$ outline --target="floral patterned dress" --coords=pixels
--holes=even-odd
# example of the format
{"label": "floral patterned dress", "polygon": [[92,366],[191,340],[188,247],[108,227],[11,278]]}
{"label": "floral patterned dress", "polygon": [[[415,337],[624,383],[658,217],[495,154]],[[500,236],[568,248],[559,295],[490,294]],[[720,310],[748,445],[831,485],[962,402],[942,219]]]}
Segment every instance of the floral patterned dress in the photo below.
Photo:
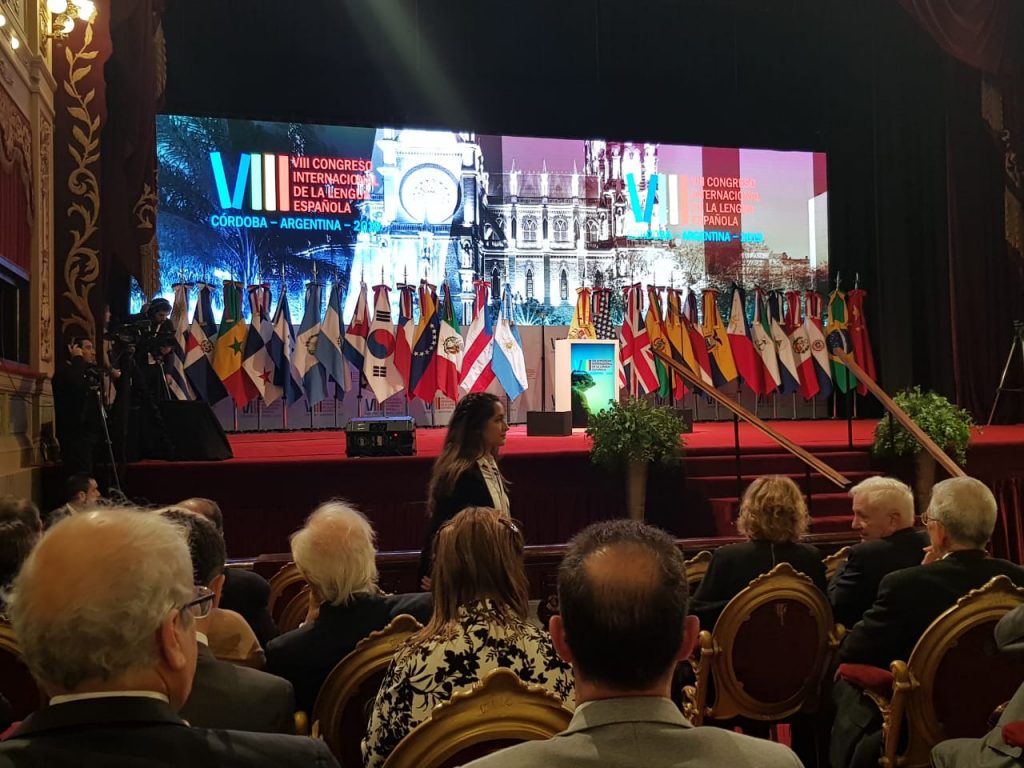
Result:
{"label": "floral patterned dress", "polygon": [[457,631],[448,639],[431,639],[425,642],[407,645],[399,651],[386,673],[374,704],[362,749],[365,768],[379,768],[400,740],[430,715],[436,705],[449,700],[456,691],[467,689],[497,667],[510,669],[524,682],[541,685],[558,696],[569,709],[574,708],[574,685],[570,668],[556,654],[547,633],[524,621],[511,622],[498,612],[492,601],[485,600],[460,607]]}

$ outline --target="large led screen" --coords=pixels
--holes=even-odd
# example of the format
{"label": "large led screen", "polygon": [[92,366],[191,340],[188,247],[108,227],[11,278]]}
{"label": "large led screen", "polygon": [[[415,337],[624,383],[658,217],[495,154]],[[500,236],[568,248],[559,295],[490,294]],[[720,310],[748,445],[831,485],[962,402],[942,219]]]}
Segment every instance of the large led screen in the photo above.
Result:
{"label": "large led screen", "polygon": [[312,278],[345,286],[345,319],[350,318],[361,280],[370,285],[446,281],[463,314],[471,310],[475,280],[489,280],[494,298],[508,285],[517,321],[523,324],[568,325],[581,285],[618,288],[636,282],[692,288],[759,285],[782,289],[826,288],[828,251],[825,157],[822,153],[702,147],[597,139],[575,140],[487,135],[463,132],[329,126],[165,115],[158,118],[159,194],[158,228],[163,295],[171,297],[174,282],[269,282],[276,296],[283,283],[288,287],[293,317],[302,317],[303,283]]}

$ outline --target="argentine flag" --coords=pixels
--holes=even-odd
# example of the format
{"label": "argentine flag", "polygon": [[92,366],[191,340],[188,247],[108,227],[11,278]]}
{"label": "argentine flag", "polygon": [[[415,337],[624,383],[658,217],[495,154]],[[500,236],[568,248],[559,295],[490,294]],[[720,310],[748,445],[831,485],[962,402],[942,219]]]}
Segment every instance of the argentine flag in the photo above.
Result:
{"label": "argentine flag", "polygon": [[296,371],[292,361],[295,339],[287,298],[286,290],[283,285],[273,323],[273,333],[267,345],[272,360],[275,366],[274,384],[283,389],[286,405],[291,405],[303,396],[301,380]]}
{"label": "argentine flag", "polygon": [[316,356],[316,352],[321,329],[322,285],[314,282],[308,282],[306,289],[306,296],[303,317],[296,340],[293,364],[303,382],[303,386],[308,405],[312,407],[326,398],[326,372]]}
{"label": "argentine flag", "polygon": [[340,306],[341,284],[336,281],[332,284],[326,313],[318,340],[315,354],[329,377],[335,381],[336,387],[335,399],[343,399],[343,393],[350,388],[351,383],[346,371],[342,348],[345,331]]}
{"label": "argentine flag", "polygon": [[501,315],[495,327],[492,345],[492,368],[496,377],[510,399],[515,400],[528,388],[527,374],[520,335],[512,317],[512,305],[510,288],[506,284],[503,294]]}

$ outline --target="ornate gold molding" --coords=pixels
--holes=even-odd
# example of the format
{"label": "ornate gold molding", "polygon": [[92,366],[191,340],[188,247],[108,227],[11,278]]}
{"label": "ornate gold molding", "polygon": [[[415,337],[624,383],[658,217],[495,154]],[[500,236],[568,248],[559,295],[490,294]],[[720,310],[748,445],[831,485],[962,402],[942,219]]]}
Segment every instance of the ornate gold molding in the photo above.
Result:
{"label": "ornate gold molding", "polygon": [[48,120],[42,118],[40,125],[40,208],[39,222],[40,264],[38,279],[40,283],[40,358],[42,362],[49,363],[53,361],[53,341],[51,327],[54,312],[51,297],[51,256],[50,239],[52,235],[51,213],[52,205],[50,198],[52,139],[53,135],[52,126]]}
{"label": "ornate gold molding", "polygon": [[34,215],[32,158],[33,154],[32,130],[30,121],[19,108],[6,89],[0,88],[0,162],[6,167],[17,165],[24,187],[28,203],[28,213],[30,225]]}
{"label": "ornate gold molding", "polygon": [[96,95],[95,87],[82,94],[77,87],[91,72],[98,50],[90,47],[93,40],[93,24],[89,23],[85,29],[81,49],[72,52],[70,45],[64,49],[69,73],[62,86],[72,103],[66,108],[71,121],[72,142],[66,148],[75,164],[68,177],[68,188],[75,199],[68,208],[71,242],[64,262],[63,273],[65,289],[63,295],[72,304],[73,312],[61,320],[61,333],[76,324],[89,334],[95,329],[95,320],[89,301],[90,294],[96,286],[99,275],[98,249],[89,243],[97,235],[100,206],[98,178],[93,169],[99,162],[99,137],[101,117],[90,114],[89,107]]}

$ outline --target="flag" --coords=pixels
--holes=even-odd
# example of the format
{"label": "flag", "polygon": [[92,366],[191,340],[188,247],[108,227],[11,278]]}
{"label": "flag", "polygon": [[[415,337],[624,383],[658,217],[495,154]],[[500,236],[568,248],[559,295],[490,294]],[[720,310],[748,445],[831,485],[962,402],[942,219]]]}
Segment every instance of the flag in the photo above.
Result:
{"label": "flag", "polygon": [[701,378],[708,384],[714,386],[711,362],[707,344],[698,321],[695,293],[688,289],[683,301],[681,309],[681,315],[686,332],[690,339],[693,351]]}
{"label": "flag", "polygon": [[[867,292],[862,289],[856,288],[848,292],[847,299],[847,305],[849,312],[849,322],[848,331],[851,340],[856,361],[868,376],[873,380],[877,381],[877,377],[871,344],[864,314],[864,300]],[[866,395],[868,391],[865,383],[859,382],[857,389],[859,394]]]}
{"label": "flag", "polygon": [[800,384],[800,394],[806,399],[810,399],[816,396],[820,391],[820,386],[815,372],[810,340],[805,326],[801,318],[800,295],[799,291],[789,291],[785,293],[786,319],[786,328],[790,330],[786,333],[789,337],[798,371]]}
{"label": "flag", "polygon": [[196,394],[203,400],[210,403],[218,402],[228,395],[213,366],[212,359],[217,333],[217,329],[212,317],[211,294],[211,286],[200,282],[197,304],[186,342],[185,372]]}
{"label": "flag", "polygon": [[660,386],[653,363],[650,347],[650,341],[642,315],[643,295],[641,285],[637,283],[623,289],[625,304],[625,311],[621,330],[622,342],[620,349],[620,383],[632,396],[656,392]]}
{"label": "flag", "polygon": [[173,285],[174,297],[174,302],[171,315],[171,320],[174,330],[174,341],[170,364],[164,367],[171,379],[169,386],[172,394],[179,400],[193,400],[194,396],[185,373],[185,361],[189,328],[187,313],[188,295],[191,284],[181,284]]}
{"label": "flag", "polygon": [[594,325],[591,318],[591,289],[585,287],[577,288],[577,301],[566,338],[573,339],[596,339],[597,337]]}
{"label": "flag", "polygon": [[395,364],[395,327],[392,321],[389,286],[381,284],[374,287],[374,313],[370,323],[366,343],[366,351],[364,361],[364,374],[376,400],[381,403],[402,390],[404,385]]}
{"label": "flag", "polygon": [[258,396],[259,392],[247,374],[242,370],[243,354],[246,343],[247,328],[244,322],[242,311],[242,283],[227,281],[223,284],[224,296],[224,308],[213,355],[213,368],[237,407],[243,408],[253,399]]}
{"label": "flag", "polygon": [[270,287],[266,284],[248,286],[250,310],[250,321],[243,356],[242,368],[258,391],[265,404],[270,405],[282,396],[282,389],[274,384],[275,368],[267,349],[267,341],[272,333],[272,326],[269,315],[270,297]]}
{"label": "flag", "polygon": [[489,282],[475,279],[474,284],[476,291],[473,318],[468,328],[465,343],[465,350],[462,363],[460,387],[467,392],[485,391],[494,379],[492,363],[492,349],[493,331],[489,306]]}
{"label": "flag", "polygon": [[364,380],[362,371],[364,367],[369,329],[369,324],[367,302],[367,285],[361,281],[360,289],[353,315],[344,334],[342,346],[342,353],[344,357],[356,372],[359,378],[361,392]]}
{"label": "flag", "polygon": [[712,377],[716,387],[736,379],[738,375],[730,344],[728,335],[717,305],[718,291],[711,289],[704,289],[702,296],[703,320],[702,331],[710,358]]}
{"label": "flag", "polygon": [[399,284],[399,319],[396,334],[396,342],[394,358],[396,369],[403,382],[409,400],[413,399],[414,395],[410,379],[411,373],[413,334],[416,326],[412,321],[414,286],[407,284]]}
{"label": "flag", "polygon": [[771,326],[763,290],[759,287],[755,287],[754,313],[751,331],[752,341],[760,360],[764,395],[771,394],[779,388],[781,380],[777,350],[771,332]]}
{"label": "flag", "polygon": [[774,342],[779,363],[780,383],[779,391],[783,394],[789,394],[797,392],[800,386],[800,381],[798,368],[791,343],[782,326],[783,316],[782,296],[780,291],[771,291],[768,296],[768,301],[771,337]]}
{"label": "flag", "polygon": [[290,405],[302,398],[303,394],[301,378],[298,374],[292,362],[295,344],[295,336],[288,303],[286,288],[282,284],[282,290],[273,320],[273,332],[267,344],[268,352],[275,367],[274,385],[282,389],[285,399],[285,406]]}
{"label": "flag", "polygon": [[457,400],[459,392],[460,372],[462,368],[464,353],[464,344],[459,324],[456,317],[449,286],[446,280],[442,285],[442,303],[440,313],[440,333],[436,359],[438,388],[444,395],[453,400]]}
{"label": "flag", "polygon": [[[665,354],[669,354],[668,344],[664,328],[658,287],[648,285],[647,289],[648,295],[648,308],[645,318],[645,325],[651,349],[656,350]],[[669,371],[663,362],[651,353],[651,357],[658,381],[657,393],[659,397],[668,397],[672,390]]]}
{"label": "flag", "polygon": [[[849,353],[853,348],[847,324],[847,309],[845,293],[836,288],[829,296],[828,313],[828,323],[826,341],[830,354],[838,350]],[[856,378],[846,365],[837,359],[830,357],[830,363],[833,381],[836,389],[844,393],[849,392],[857,386]]]}
{"label": "flag", "polygon": [[293,363],[303,383],[303,387],[307,403],[311,408],[327,397],[327,376],[326,371],[315,355],[321,330],[322,294],[323,285],[312,281],[307,283],[303,318],[297,335]]}
{"label": "flag", "polygon": [[512,317],[512,304],[510,287],[506,284],[503,295],[501,312],[496,326],[494,330],[492,364],[496,377],[510,399],[515,400],[528,388],[527,373],[520,335]]}
{"label": "flag", "polygon": [[[680,297],[681,291],[670,287],[668,292],[667,311],[664,326],[666,338],[672,358],[676,361],[686,366],[696,376],[701,377],[700,368],[695,356],[691,340],[683,321]],[[681,399],[688,389],[682,378],[673,372],[674,388],[674,395],[675,399]]]}
{"label": "flag", "polygon": [[341,309],[342,284],[335,280],[332,284],[326,311],[318,339],[315,354],[329,378],[335,382],[335,398],[341,400],[351,385],[342,350],[343,340],[345,332]]}
{"label": "flag", "polygon": [[415,396],[426,402],[430,403],[437,390],[437,378],[436,355],[440,331],[440,320],[437,309],[436,287],[422,280],[419,288],[420,318],[414,333],[410,371],[410,388]]}
{"label": "flag", "polygon": [[804,322],[810,342],[816,377],[819,385],[818,399],[826,399],[831,395],[833,390],[827,346],[822,327],[822,299],[818,294],[808,290],[805,294],[805,307]]}
{"label": "flag", "polygon": [[618,339],[611,317],[611,305],[612,291],[608,288],[595,288],[592,294],[595,335],[596,339]]}
{"label": "flag", "polygon": [[745,291],[733,282],[732,291],[732,301],[729,322],[726,329],[736,368],[746,385],[758,396],[765,394],[765,384],[762,365],[750,335],[750,328],[745,311]]}

